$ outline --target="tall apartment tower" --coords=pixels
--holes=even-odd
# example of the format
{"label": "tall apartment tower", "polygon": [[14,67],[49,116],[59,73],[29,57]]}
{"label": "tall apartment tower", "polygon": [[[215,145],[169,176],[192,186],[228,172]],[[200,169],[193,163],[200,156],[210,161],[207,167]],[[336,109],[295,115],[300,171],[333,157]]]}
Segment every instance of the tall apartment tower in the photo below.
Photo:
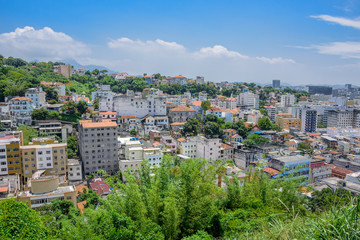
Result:
{"label": "tall apartment tower", "polygon": [[317,127],[317,111],[313,109],[312,109],[305,108],[301,109],[301,131],[306,132],[315,132]]}
{"label": "tall apartment tower", "polygon": [[80,154],[83,165],[84,173],[87,175],[95,172],[99,169],[100,170],[104,170],[108,172],[115,172],[119,170],[118,154],[117,131],[117,123],[112,121],[109,119],[103,119],[95,116],[92,120],[85,120],[79,121],[79,146]]}
{"label": "tall apartment tower", "polygon": [[275,90],[276,89],[280,88],[280,80],[273,80],[272,82],[272,86]]}
{"label": "tall apartment tower", "polygon": [[281,107],[292,107],[294,104],[296,99],[294,95],[287,93],[289,94],[283,95],[281,95]]}

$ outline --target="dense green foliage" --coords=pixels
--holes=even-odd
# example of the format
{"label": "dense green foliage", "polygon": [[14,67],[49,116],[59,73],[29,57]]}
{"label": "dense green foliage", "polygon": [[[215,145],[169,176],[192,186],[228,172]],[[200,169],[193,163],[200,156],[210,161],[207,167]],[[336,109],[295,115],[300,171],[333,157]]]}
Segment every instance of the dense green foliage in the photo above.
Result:
{"label": "dense green foliage", "polygon": [[31,141],[33,137],[38,137],[38,131],[36,129],[32,128],[29,126],[20,124],[18,127],[18,130],[23,132],[23,137],[24,145],[28,145]]}
{"label": "dense green foliage", "polygon": [[200,126],[200,121],[197,119],[191,118],[185,123],[182,129],[181,134],[185,136],[197,136],[200,132],[201,124]]}
{"label": "dense green foliage", "polygon": [[328,190],[313,193],[314,198],[309,201],[298,192],[298,180],[269,179],[267,175],[256,169],[251,170],[252,175],[242,180],[232,177],[223,176],[222,180],[227,187],[221,188],[215,183],[224,171],[222,163],[217,161],[210,165],[205,161],[197,159],[190,159],[179,162],[166,156],[158,169],[150,170],[148,163],[144,162],[137,175],[124,173],[128,184],[120,183],[119,175],[111,176],[104,175],[113,188],[118,190],[103,199],[91,191],[81,193],[78,200],[87,202],[84,215],[74,208],[71,202],[56,200],[35,212],[22,203],[11,200],[3,200],[0,204],[0,237],[20,239],[136,239],[184,239],[188,240],[207,239],[342,239],[360,239],[360,227],[357,220],[359,216],[359,207],[349,193],[343,190],[335,192]]}

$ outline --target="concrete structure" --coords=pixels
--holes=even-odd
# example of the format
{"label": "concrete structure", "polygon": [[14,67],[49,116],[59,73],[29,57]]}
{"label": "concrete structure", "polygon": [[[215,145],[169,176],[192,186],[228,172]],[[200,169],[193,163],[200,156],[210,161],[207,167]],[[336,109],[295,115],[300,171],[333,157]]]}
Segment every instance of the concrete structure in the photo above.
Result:
{"label": "concrete structure", "polygon": [[316,183],[326,178],[331,177],[331,170],[330,166],[325,164],[325,158],[320,156],[316,156],[312,159],[311,160],[309,178],[309,183]]}
{"label": "concrete structure", "polygon": [[259,95],[249,92],[243,92],[245,93],[241,93],[236,97],[237,105],[238,106],[244,108],[254,109],[258,109],[259,107]]}
{"label": "concrete structure", "polygon": [[35,107],[40,108],[44,106],[45,106],[46,102],[46,97],[45,99],[46,93],[41,89],[43,88],[31,88],[25,93],[25,97],[26,97],[32,100]]}
{"label": "concrete structure", "polygon": [[81,163],[79,160],[75,159],[68,159],[67,165],[68,171],[67,169],[68,175],[69,182],[70,181],[81,181],[82,179],[82,168]]}
{"label": "concrete structure", "polygon": [[296,155],[294,156],[284,156],[272,158],[269,162],[269,166],[267,167],[270,167],[280,172],[281,173],[273,176],[274,177],[289,177],[294,178],[303,177],[304,183],[308,183],[309,177],[310,165],[311,159],[307,156]]}
{"label": "concrete structure", "polygon": [[116,111],[119,116],[124,115],[134,115],[138,118],[142,118],[149,114],[152,116],[162,116],[166,115],[166,97],[157,95],[149,95],[145,97],[140,96],[125,95],[115,96],[101,97],[99,101],[99,111]]}
{"label": "concrete structure", "polygon": [[15,117],[17,122],[18,123],[27,125],[31,125],[31,114],[35,107],[32,100],[26,97],[16,97],[9,100],[9,109],[10,115]]}
{"label": "concrete structure", "polygon": [[332,89],[333,91],[332,87],[324,86],[307,86],[307,91],[311,94],[309,95],[317,94],[332,95]]}
{"label": "concrete structure", "polygon": [[280,88],[280,80],[272,80],[272,86],[275,90],[276,89]]}
{"label": "concrete structure", "polygon": [[83,120],[79,121],[79,149],[81,158],[83,165],[85,175],[95,172],[99,169],[104,170],[108,172],[115,172],[119,170],[118,159],[117,127],[118,129],[117,123],[112,121],[108,119],[103,119],[99,117],[95,117],[91,120]]}
{"label": "concrete structure", "polygon": [[76,202],[76,192],[74,186],[67,186],[67,184],[65,176],[52,175],[48,175],[46,171],[42,170],[43,171],[38,171],[33,174],[29,182],[25,188],[24,186],[24,191],[19,193],[18,197],[20,201],[27,203],[29,207],[33,208],[37,208],[50,203],[55,199],[66,200],[70,201],[74,204],[75,208],[77,207]]}
{"label": "concrete structure", "polygon": [[276,112],[276,108],[273,106],[265,106],[264,109],[266,109],[268,113],[268,116],[271,121],[275,122]]}
{"label": "concrete structure", "polygon": [[72,126],[70,125],[66,126],[62,124],[58,121],[46,120],[42,121],[36,121],[36,124],[34,128],[38,130],[40,136],[41,135],[46,135],[55,136],[61,137],[62,141],[62,142],[66,142],[67,138],[67,134],[70,134],[72,131]]}
{"label": "concrete structure", "polygon": [[60,74],[66,77],[66,78],[70,78],[72,75],[73,70],[74,70],[72,66],[70,65],[54,65],[53,68],[54,72],[58,74]]}
{"label": "concrete structure", "polygon": [[312,109],[305,108],[301,110],[301,131],[306,132],[315,132],[317,128],[317,111]]}
{"label": "concrete structure", "polygon": [[295,103],[296,99],[297,98],[293,95],[288,93],[285,95],[281,95],[281,103],[280,101],[281,107],[293,107]]}
{"label": "concrete structure", "polygon": [[221,139],[217,138],[210,139],[202,136],[198,136],[193,138],[193,139],[196,144],[196,157],[199,158],[203,158],[206,160],[216,160],[220,158],[221,154]]}
{"label": "concrete structure", "polygon": [[15,198],[18,194],[20,191],[21,184],[19,174],[14,174],[16,175],[8,175],[0,176],[0,200],[6,198]]}
{"label": "concrete structure", "polygon": [[100,98],[101,97],[110,97],[114,95],[115,94],[111,91],[110,86],[111,85],[102,85],[101,84],[100,89],[96,90],[96,91],[91,93],[91,99],[94,100],[98,97]]}
{"label": "concrete structure", "polygon": [[177,107],[170,109],[168,115],[171,121],[174,122],[186,122],[191,118],[195,118],[196,116],[196,111],[191,107],[181,106],[177,106]]}
{"label": "concrete structure", "polygon": [[188,139],[182,138],[178,138],[180,139],[177,139],[178,144],[177,145],[179,149],[181,155],[186,156],[190,158],[196,158],[197,146],[195,141],[191,138],[186,138]]}
{"label": "concrete structure", "polygon": [[33,138],[29,145],[24,146],[20,146],[21,155],[22,161],[22,182],[27,183],[34,173],[39,170],[48,170],[48,172],[54,175],[66,175],[67,153],[67,143],[58,143],[55,139],[55,137],[41,137],[37,138]]}
{"label": "concrete structure", "polygon": [[356,109],[350,109],[346,110],[330,110],[328,111],[327,120],[327,127],[346,128],[350,127],[359,128],[360,126],[360,110]]}
{"label": "concrete structure", "polygon": [[295,118],[291,117],[290,118],[284,117],[279,117],[277,120],[277,124],[279,125],[281,129],[286,129],[295,128],[300,130],[301,128],[301,120],[299,118]]}
{"label": "concrete structure", "polygon": [[22,172],[21,161],[20,150],[21,142],[20,138],[19,138],[14,135],[7,135],[3,134],[5,135],[0,136],[0,175],[6,175],[21,174]]}
{"label": "concrete structure", "polygon": [[234,152],[234,163],[236,167],[243,169],[248,169],[248,166],[249,168],[251,162],[255,162],[256,160],[255,152],[245,149],[235,149]]}

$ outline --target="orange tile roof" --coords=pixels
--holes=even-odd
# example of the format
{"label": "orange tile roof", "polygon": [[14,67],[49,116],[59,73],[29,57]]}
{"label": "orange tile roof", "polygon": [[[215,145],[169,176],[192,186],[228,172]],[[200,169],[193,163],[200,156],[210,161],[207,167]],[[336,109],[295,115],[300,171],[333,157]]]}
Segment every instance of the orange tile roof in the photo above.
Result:
{"label": "orange tile roof", "polygon": [[314,158],[322,160],[324,160],[326,159],[322,156],[318,155],[317,154]]}
{"label": "orange tile roof", "polygon": [[124,119],[133,119],[137,117],[134,115],[122,115],[121,118]]}
{"label": "orange tile roof", "polygon": [[105,111],[103,112],[99,112],[99,114],[104,115],[116,115],[117,112],[115,111]]}
{"label": "orange tile roof", "polygon": [[182,142],[186,140],[185,138],[178,138],[177,141]]}
{"label": "orange tile roof", "polygon": [[279,171],[270,167],[265,167],[263,170],[263,171],[272,175],[276,175],[279,174]]}
{"label": "orange tile roof", "polygon": [[0,191],[1,193],[6,192],[8,192],[8,186],[4,187],[0,187]]}
{"label": "orange tile roof", "polygon": [[186,112],[190,111],[191,112],[196,111],[191,107],[183,106],[179,105],[181,106],[178,106],[169,110],[171,112]]}
{"label": "orange tile roof", "polygon": [[227,130],[223,130],[223,132],[234,132],[235,131],[236,133],[236,130],[234,129],[225,129]]}
{"label": "orange tile roof", "polygon": [[221,148],[225,148],[223,149],[228,150],[234,149],[235,148],[227,144],[223,143],[221,143]]}
{"label": "orange tile roof", "polygon": [[186,78],[183,76],[180,75],[172,77],[173,78]]}
{"label": "orange tile roof", "polygon": [[90,128],[107,127],[117,127],[117,123],[112,121],[109,119],[104,119],[100,122],[94,122],[91,120],[80,120],[79,123],[83,128]]}
{"label": "orange tile roof", "polygon": [[172,126],[178,126],[179,125],[180,126],[185,124],[187,122],[176,122],[169,124]]}
{"label": "orange tile roof", "polygon": [[294,147],[289,147],[290,150],[295,151],[298,149]]}
{"label": "orange tile roof", "polygon": [[79,193],[83,193],[83,189],[87,190],[85,191],[88,192],[88,187],[84,185],[81,184],[76,186],[75,187],[76,194],[78,197]]}
{"label": "orange tile roof", "polygon": [[16,97],[11,99],[12,100],[21,100],[33,102],[34,101],[26,97]]}
{"label": "orange tile roof", "polygon": [[191,102],[194,106],[201,107],[201,103],[203,102],[200,101],[191,101]]}

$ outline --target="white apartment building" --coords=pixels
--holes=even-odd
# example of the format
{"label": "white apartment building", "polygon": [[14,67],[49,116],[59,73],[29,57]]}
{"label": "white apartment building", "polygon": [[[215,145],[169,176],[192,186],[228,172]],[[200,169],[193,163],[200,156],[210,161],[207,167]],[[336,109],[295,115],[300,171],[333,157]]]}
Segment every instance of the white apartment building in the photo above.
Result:
{"label": "white apartment building", "polygon": [[294,106],[296,99],[297,98],[293,95],[288,93],[284,95],[281,95],[281,101],[280,103],[281,107],[290,107]]}
{"label": "white apartment building", "polygon": [[177,145],[180,151],[180,154],[186,156],[190,158],[196,158],[197,146],[196,142],[191,138],[186,138],[188,139],[183,138],[179,138],[178,140],[177,138],[178,145]]}
{"label": "white apartment building", "polygon": [[265,106],[264,108],[266,109],[268,113],[268,117],[269,117],[271,121],[275,122],[276,112],[276,108],[273,106]]}
{"label": "white apartment building", "polygon": [[91,99],[94,100],[98,97],[100,98],[101,97],[105,97],[112,96],[115,94],[111,91],[110,86],[111,85],[102,85],[101,84],[100,89],[96,90],[96,91],[91,93]]}
{"label": "white apartment building", "polygon": [[13,98],[8,102],[10,114],[16,118],[18,124],[19,123],[29,125],[31,124],[31,114],[35,107],[32,100],[26,97],[16,97],[14,98]]}
{"label": "white apartment building", "polygon": [[43,88],[31,88],[25,93],[25,97],[26,97],[32,100],[34,105],[39,108],[43,107],[46,103],[46,97],[45,99],[46,93],[41,89]]}
{"label": "white apartment building", "polygon": [[71,181],[81,181],[82,179],[82,167],[80,161],[76,159],[68,159],[67,168],[68,166],[68,180]]}
{"label": "white apartment building", "polygon": [[245,93],[241,93],[236,97],[236,101],[238,106],[253,109],[258,109],[259,107],[259,95],[249,92],[243,92]]}
{"label": "white apartment building", "polygon": [[202,136],[197,136],[193,138],[193,140],[196,144],[196,157],[199,158],[203,158],[207,160],[216,160],[220,158],[221,154],[221,139],[217,138],[211,139],[206,138]]}
{"label": "white apartment building", "polygon": [[134,115],[138,118],[142,118],[149,114],[152,116],[166,116],[166,98],[162,96],[158,96],[150,95],[146,97],[138,96],[133,96],[121,95],[119,96],[114,96],[100,97],[99,104],[100,111],[116,111],[119,116],[124,115]]}

